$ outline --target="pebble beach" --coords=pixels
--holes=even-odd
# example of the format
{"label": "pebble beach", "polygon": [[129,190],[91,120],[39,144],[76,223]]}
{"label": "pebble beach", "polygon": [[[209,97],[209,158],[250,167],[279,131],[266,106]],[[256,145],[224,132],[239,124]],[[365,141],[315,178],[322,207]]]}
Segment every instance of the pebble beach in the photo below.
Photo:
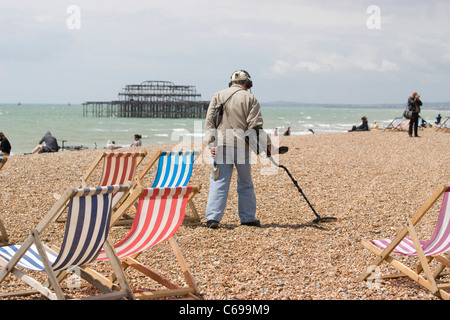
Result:
{"label": "pebble beach", "polygon": [[[237,211],[236,172],[233,177],[226,211],[218,229],[207,229],[204,214],[208,195],[210,166],[206,149],[196,162],[190,184],[201,185],[201,192],[193,199],[202,220],[199,225],[182,225],[175,236],[204,300],[439,300],[436,296],[408,278],[377,280],[375,285],[357,279],[375,257],[360,244],[362,239],[392,238],[404,224],[406,218],[416,213],[438,187],[450,183],[450,148],[450,134],[436,131],[434,127],[419,130],[420,138],[410,138],[406,132],[374,131],[279,137],[280,145],[289,146],[289,152],[279,156],[279,163],[287,167],[320,217],[335,217],[336,221],[321,223],[319,228],[310,224],[316,217],[287,174],[281,168],[274,171],[266,161],[259,161],[251,168],[257,200],[257,217],[261,222],[261,228],[240,225]],[[68,186],[78,187],[82,176],[102,150],[63,151],[52,154],[13,155],[0,172],[0,216],[7,229],[10,243],[21,243],[27,238],[31,229],[36,226],[55,202],[54,194],[62,194]],[[168,243],[164,243],[140,255],[140,260],[153,267],[169,278],[184,285]],[[126,270],[131,287],[138,290],[154,288],[153,282],[132,271]],[[64,224],[54,223],[43,237],[44,241],[59,246],[64,231]],[[430,214],[419,231],[425,238],[431,235],[441,202],[430,208]],[[0,286],[0,293],[14,289],[25,290],[29,288],[15,278],[9,277]],[[172,150],[174,145],[139,146],[148,153],[138,170],[144,166],[158,150]],[[129,230],[125,228],[113,228],[110,235],[114,241],[121,240]],[[154,178],[155,170],[149,173],[144,180],[149,187]],[[14,299],[46,299],[38,294]],[[389,273],[394,271],[387,267],[381,269]],[[129,151],[130,147],[116,150]],[[188,207],[185,214],[191,214]]]}

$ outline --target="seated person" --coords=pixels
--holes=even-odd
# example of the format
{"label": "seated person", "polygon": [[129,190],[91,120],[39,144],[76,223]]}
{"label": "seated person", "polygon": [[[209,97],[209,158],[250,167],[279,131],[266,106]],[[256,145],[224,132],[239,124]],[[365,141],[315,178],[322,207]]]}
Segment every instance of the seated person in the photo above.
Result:
{"label": "seated person", "polygon": [[50,131],[47,131],[46,133],[39,142],[38,144],[32,152],[33,155],[36,152],[43,153],[58,152],[58,151],[60,147],[59,146],[56,138],[52,136]]}
{"label": "seated person", "polygon": [[368,122],[367,118],[364,116],[361,118],[362,122],[358,127],[354,126],[353,126],[351,131],[369,131]]}

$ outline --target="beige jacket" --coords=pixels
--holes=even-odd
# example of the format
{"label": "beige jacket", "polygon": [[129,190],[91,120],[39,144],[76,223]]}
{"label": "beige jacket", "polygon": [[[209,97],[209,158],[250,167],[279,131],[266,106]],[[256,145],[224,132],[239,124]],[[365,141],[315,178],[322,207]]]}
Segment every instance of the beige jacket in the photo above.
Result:
{"label": "beige jacket", "polygon": [[[232,146],[249,148],[245,141],[245,135],[249,130],[258,126],[263,128],[263,119],[261,113],[260,105],[254,95],[243,89],[242,85],[234,84],[230,87],[214,94],[210,103],[207,113],[205,127],[205,137],[210,146]],[[216,131],[213,118],[214,108],[217,104],[225,102],[237,90],[241,90],[233,95],[224,106],[224,115],[221,123]]]}

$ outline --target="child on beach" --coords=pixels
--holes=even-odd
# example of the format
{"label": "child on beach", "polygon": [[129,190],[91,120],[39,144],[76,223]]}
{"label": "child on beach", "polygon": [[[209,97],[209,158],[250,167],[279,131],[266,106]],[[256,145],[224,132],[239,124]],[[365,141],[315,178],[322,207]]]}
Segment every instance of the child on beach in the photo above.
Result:
{"label": "child on beach", "polygon": [[141,140],[142,136],[138,134],[136,134],[135,133],[134,138],[135,141],[129,146],[134,147],[142,146],[142,142]]}

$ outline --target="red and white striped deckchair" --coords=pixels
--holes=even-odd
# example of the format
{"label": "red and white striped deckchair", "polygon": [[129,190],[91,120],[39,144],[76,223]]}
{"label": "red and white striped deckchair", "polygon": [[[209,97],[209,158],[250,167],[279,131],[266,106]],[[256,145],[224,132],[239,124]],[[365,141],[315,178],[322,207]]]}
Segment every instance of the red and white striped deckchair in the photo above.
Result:
{"label": "red and white striped deckchair", "polygon": [[[8,243],[9,238],[5,227],[3,222],[0,217],[0,245],[4,245]],[[6,162],[7,162],[8,158],[5,156],[0,156],[0,171]],[[0,190],[0,194],[1,196],[1,192]]]}
{"label": "red and white striped deckchair", "polygon": [[[132,292],[125,277],[118,258],[115,254],[112,243],[107,240],[110,224],[113,195],[119,192],[127,191],[131,184],[126,185],[119,185],[102,187],[77,189],[69,188],[61,197],[43,219],[31,233],[27,240],[22,244],[0,247],[0,264],[2,268],[0,274],[0,283],[7,280],[7,275],[12,274],[33,288],[35,293],[40,293],[50,299],[62,299],[66,298],[60,283],[72,270],[77,275],[104,292],[104,294],[91,297],[97,299],[106,299],[133,298]],[[120,287],[108,288],[98,282],[99,274],[87,273],[80,267],[90,263],[95,260],[103,246],[105,250],[107,257],[113,269],[117,273]],[[68,206],[68,212],[65,233],[59,252],[44,245],[41,239],[43,233],[48,227]],[[48,281],[43,283],[25,271],[26,269],[36,271],[45,271],[48,277]],[[23,295],[27,293],[13,291],[0,295],[0,296]],[[69,288],[74,289],[81,287],[78,283]]]}
{"label": "red and white striped deckchair", "polygon": [[105,186],[119,184],[123,184],[129,181],[133,182],[136,172],[138,166],[146,155],[146,152],[102,152],[93,163],[88,171],[82,178],[82,187],[88,187],[88,181],[95,170],[103,160],[103,166],[101,178],[99,183],[94,184],[100,186]]}
{"label": "red and white striped deckchair", "polygon": [[[184,187],[148,188],[137,187],[123,205],[121,209],[126,211],[126,206],[132,205],[138,198],[138,205],[135,218],[130,231],[126,237],[115,245],[115,250],[124,268],[132,267],[153,279],[167,288],[164,290],[134,293],[135,299],[151,299],[169,296],[188,296],[191,298],[198,298],[199,292],[196,283],[189,270],[179,247],[176,242],[174,235],[177,231],[182,223],[185,215],[185,210],[190,194],[196,191],[196,187],[186,186]],[[147,267],[136,259],[143,252],[165,241],[168,240],[177,259],[187,283],[187,287],[182,288],[164,277],[159,273]],[[97,260],[102,260],[106,258],[105,254],[101,252]],[[120,218],[117,215],[112,218],[112,225]]]}
{"label": "red and white striped deckchair", "polygon": [[[124,184],[135,179],[136,169],[145,157],[148,152],[102,152],[92,164],[86,173],[81,179],[81,188]],[[128,192],[121,192],[114,196],[113,207],[114,212],[123,202],[128,197]],[[101,171],[99,182],[94,182],[94,176],[99,176]],[[65,218],[62,217],[57,221],[64,222]],[[59,195],[54,194],[54,198],[58,199]],[[102,168],[100,168],[100,164],[102,164]]]}
{"label": "red and white striped deckchair", "polygon": [[[444,299],[449,299],[450,295],[446,290],[450,289],[450,282],[444,283],[437,283],[436,280],[440,275],[446,266],[450,268],[450,261],[443,255],[450,250],[450,203],[449,199],[450,187],[448,186],[439,187],[416,215],[409,219],[407,225],[397,235],[394,239],[363,240],[362,244],[378,256],[372,264],[370,268],[372,270],[384,261],[388,262],[397,269],[403,273],[398,276],[408,276],[431,291],[434,294]],[[442,195],[442,202],[434,231],[429,240],[419,240],[416,229],[419,222],[425,215],[431,207]],[[393,257],[392,253],[408,256],[417,257],[419,261],[419,266],[413,270]],[[439,262],[439,266],[433,273],[431,267],[430,262],[434,259]],[[361,279],[365,280],[371,275],[369,270],[362,274]]]}

